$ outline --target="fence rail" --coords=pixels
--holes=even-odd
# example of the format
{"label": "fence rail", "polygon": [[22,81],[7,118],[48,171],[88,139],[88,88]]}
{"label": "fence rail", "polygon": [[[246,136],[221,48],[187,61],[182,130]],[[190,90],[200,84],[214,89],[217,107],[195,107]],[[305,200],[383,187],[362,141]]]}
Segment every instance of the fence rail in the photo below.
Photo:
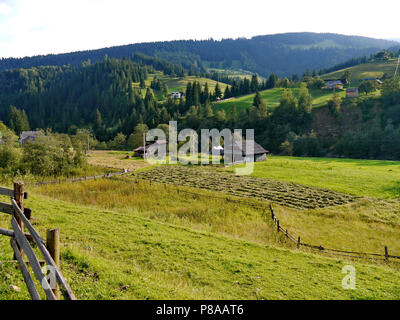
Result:
{"label": "fence rail", "polygon": [[116,176],[124,175],[130,173],[134,172],[133,171],[128,169],[124,169],[123,171],[117,172],[113,172],[100,175],[88,176],[73,178],[72,178],[61,180],[41,181],[36,183],[36,185],[56,184],[59,183],[76,182],[90,180],[105,178],[108,178]]}
{"label": "fence rail", "polygon": [[[0,235],[11,237],[10,244],[14,253],[14,257],[17,261],[30,295],[33,300],[42,300],[27,266],[27,262],[31,266],[34,276],[39,282],[48,300],[60,300],[60,294],[59,286],[61,286],[64,298],[70,300],[77,300],[72,290],[63,276],[59,268],[59,233],[58,229],[47,230],[47,243],[43,239],[35,229],[30,222],[31,210],[24,207],[24,201],[29,195],[24,191],[24,184],[17,181],[14,185],[14,190],[0,187],[0,195],[11,196],[11,204],[4,203],[0,203],[0,212],[6,213],[11,215],[11,220],[12,230],[0,229]],[[43,271],[41,265],[42,261],[35,255],[31,243],[37,246],[45,262],[47,271]],[[54,275],[54,279],[49,278],[47,273],[50,269],[50,277]],[[28,233],[24,232],[25,228],[30,232]],[[29,259],[25,262],[25,255]],[[58,247],[58,251],[53,249]]]}

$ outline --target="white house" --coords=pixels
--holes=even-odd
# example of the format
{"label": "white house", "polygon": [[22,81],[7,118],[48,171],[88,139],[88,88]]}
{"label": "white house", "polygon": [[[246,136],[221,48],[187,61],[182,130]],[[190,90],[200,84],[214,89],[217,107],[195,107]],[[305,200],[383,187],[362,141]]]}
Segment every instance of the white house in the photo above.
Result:
{"label": "white house", "polygon": [[174,99],[181,99],[182,95],[182,93],[180,92],[172,92],[171,94],[171,98]]}

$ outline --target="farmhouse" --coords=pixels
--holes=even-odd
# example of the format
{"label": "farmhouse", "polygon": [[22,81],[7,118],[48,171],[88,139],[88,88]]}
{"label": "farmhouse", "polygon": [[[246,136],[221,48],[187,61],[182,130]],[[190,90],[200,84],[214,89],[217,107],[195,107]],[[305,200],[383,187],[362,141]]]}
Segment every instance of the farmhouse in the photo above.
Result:
{"label": "farmhouse", "polygon": [[[153,143],[145,146],[141,146],[135,149],[134,150],[134,155],[137,156],[144,158],[145,156],[149,155],[153,155],[158,156],[158,147],[161,145],[167,145],[168,141],[164,140],[158,140]],[[167,146],[166,146],[166,150],[167,148]]]}
{"label": "farmhouse", "polygon": [[171,98],[174,99],[182,99],[180,98],[184,97],[184,93],[182,92],[172,92],[171,94]]}
{"label": "farmhouse", "polygon": [[360,80],[363,81],[361,82],[366,81],[374,80],[380,85],[384,84],[383,83],[380,79],[374,78],[365,78]]}
{"label": "farmhouse", "polygon": [[35,141],[38,136],[43,134],[39,131],[24,131],[20,133],[19,144],[21,145],[29,141],[30,140]]}
{"label": "farmhouse", "polygon": [[359,97],[359,92],[358,88],[349,88],[347,89],[346,90],[346,98],[354,98]]}
{"label": "farmhouse", "polygon": [[228,159],[231,159],[233,152],[233,157],[235,162],[246,162],[251,161],[252,157],[253,158],[255,162],[265,161],[267,158],[267,154],[269,154],[269,151],[265,150],[264,148],[254,141],[254,150],[248,154],[247,155],[246,145],[246,141],[242,141],[242,146],[237,143],[234,144],[233,151],[232,148],[232,144],[230,147],[225,146],[224,153],[224,155],[228,157]]}
{"label": "farmhouse", "polygon": [[330,80],[326,81],[324,86],[320,89],[327,90],[332,90],[337,89],[342,90],[344,85],[346,82],[347,81],[339,80]]}

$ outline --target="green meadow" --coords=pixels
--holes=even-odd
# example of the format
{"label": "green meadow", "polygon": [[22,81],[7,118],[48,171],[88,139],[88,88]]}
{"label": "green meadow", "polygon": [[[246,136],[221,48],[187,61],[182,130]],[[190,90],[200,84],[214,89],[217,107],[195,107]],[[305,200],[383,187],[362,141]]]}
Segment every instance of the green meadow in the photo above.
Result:
{"label": "green meadow", "polygon": [[352,73],[350,86],[359,86],[361,79],[374,78],[381,78],[386,72],[389,77],[393,77],[396,67],[397,63],[397,59],[391,59],[387,61],[376,61],[344,69],[323,75],[322,78],[325,79],[339,79],[344,77],[344,73],[349,69]]}
{"label": "green meadow", "polygon": [[[42,235],[49,228],[57,226],[61,229],[62,255],[62,271],[79,299],[400,299],[400,293],[398,271],[390,267],[352,262],[357,271],[357,290],[346,290],[342,288],[342,268],[350,262],[253,242],[230,236],[162,222],[118,209],[108,210],[55,199],[47,196],[32,195],[28,205],[33,209],[35,226]],[[15,269],[15,264],[4,262],[0,268],[0,299],[29,299],[20,271]],[[0,260],[11,259],[8,240],[3,236],[0,240]],[[21,287],[20,293],[10,289],[10,285]],[[9,220],[1,217],[2,226]]]}
{"label": "green meadow", "polygon": [[270,156],[267,161],[256,163],[254,169],[253,176],[295,183],[324,188],[360,196],[367,196],[381,198],[400,198],[400,161],[394,161],[367,160],[349,159],[319,158],[310,158],[275,156]]}
{"label": "green meadow", "polygon": [[[141,179],[142,168],[134,174],[123,177],[39,186],[27,185],[29,196],[25,206],[32,209],[32,223],[42,236],[47,229],[56,227],[61,229],[61,249],[62,271],[79,299],[400,299],[399,264],[335,257],[296,248],[282,233],[277,233],[268,209],[270,202],[234,195],[228,190],[211,192],[197,186],[157,183],[157,167],[163,173],[162,166],[145,168],[145,173],[154,170],[154,183]],[[383,253],[384,246],[388,246],[390,254],[400,255],[400,220],[399,183],[400,171],[399,162],[318,158],[301,158],[270,156],[266,162],[256,163],[253,177],[235,178],[229,170],[220,166],[203,168],[195,166],[188,167],[182,181],[199,179],[199,170],[216,170],[212,183],[218,183],[222,173],[231,179],[244,179],[249,186],[250,179],[287,183],[288,191],[292,183],[354,195],[355,201],[339,205],[321,208],[301,209],[286,206],[284,201],[274,201],[275,212],[284,227],[304,242],[336,249],[366,252]],[[7,237],[0,236],[0,299],[30,299],[21,274],[12,261],[12,251]],[[357,285],[355,290],[342,289],[342,267],[349,264],[354,265],[357,273]],[[10,216],[0,213],[0,228],[10,228]],[[112,156],[124,158],[123,154],[116,153]],[[22,288],[18,293],[11,286]]]}
{"label": "green meadow", "polygon": [[[252,106],[255,94],[251,94],[244,96],[240,97],[231,99],[226,101],[222,101],[214,104],[214,110],[224,110],[227,112],[234,106],[236,106],[236,111],[241,112]],[[266,102],[268,107],[272,109],[278,106],[280,102],[281,97],[285,89],[283,88],[276,88],[272,89],[266,90],[260,92],[261,96]],[[314,107],[320,106],[326,103],[333,95],[333,91],[327,91],[316,89],[310,90],[312,96]],[[299,94],[299,88],[292,88],[294,94],[297,98]],[[345,97],[345,91],[337,92],[341,97]]]}

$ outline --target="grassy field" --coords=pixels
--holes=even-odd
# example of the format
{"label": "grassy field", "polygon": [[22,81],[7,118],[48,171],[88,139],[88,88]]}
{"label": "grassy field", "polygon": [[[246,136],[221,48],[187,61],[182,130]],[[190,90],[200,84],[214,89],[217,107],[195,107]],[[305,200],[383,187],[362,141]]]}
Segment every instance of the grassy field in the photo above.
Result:
{"label": "grassy field", "polygon": [[[227,235],[249,241],[293,248],[292,244],[276,236],[275,229],[271,222],[268,206],[270,202],[255,199],[250,195],[240,197],[238,192],[233,191],[222,179],[221,174],[216,174],[212,177],[205,175],[212,187],[217,181],[223,188],[214,188],[220,192],[210,192],[205,190],[200,178],[202,174],[195,168],[183,172],[176,166],[172,166],[170,172],[170,183],[180,184],[179,189],[174,185],[143,181],[134,179],[150,176],[157,182],[167,175],[161,166],[139,174],[131,178],[127,177],[73,184],[64,184],[43,186],[34,190],[41,194],[66,201],[83,204],[91,203],[94,207],[109,210],[117,210],[122,213],[131,214],[193,229]],[[306,208],[292,206],[281,191],[282,198],[275,197],[274,203],[276,212],[283,225],[296,235],[301,235],[302,239],[308,243],[328,246],[332,248],[381,253],[386,244],[394,254],[400,254],[400,202],[360,198],[355,199],[351,202],[330,206]],[[263,193],[266,197],[275,184],[265,179],[265,185],[252,185],[252,193]],[[198,181],[197,188],[183,187],[175,177],[178,173],[181,177],[180,181]],[[304,189],[303,200],[314,204],[314,199],[306,196],[308,190]],[[290,201],[299,201],[299,195],[293,192],[286,192],[291,195]],[[337,200],[337,195],[331,191],[330,197]],[[177,170],[177,174],[173,175],[171,170]],[[235,176],[226,174],[229,179]],[[294,185],[287,185],[288,190]],[[238,198],[245,203],[237,202]]]}
{"label": "grassy field", "polygon": [[[235,105],[238,112],[243,111],[252,106],[255,94],[251,94],[237,98],[235,98],[217,103],[214,104],[214,109],[219,110],[223,109],[227,112]],[[260,92],[261,96],[266,102],[269,108],[274,108],[279,105],[280,100],[284,90],[283,88],[275,88],[273,89],[265,90]],[[310,94],[312,95],[313,99],[313,103],[314,107],[316,107],[326,103],[330,99],[332,98],[333,93],[332,91],[314,90],[310,90]],[[299,96],[299,88],[292,88],[293,92],[295,96]],[[337,93],[344,98],[346,92],[342,91]]]}
{"label": "grassy field", "polygon": [[[58,226],[61,230],[62,254],[62,271],[79,299],[400,299],[398,270],[386,266],[368,265],[356,262],[351,262],[357,269],[357,290],[344,290],[341,286],[343,276],[342,267],[350,262],[261,244],[223,235],[157,221],[117,208],[109,210],[79,204],[79,201],[69,202],[35,194],[26,203],[33,210],[34,224],[42,235],[47,228]],[[20,274],[13,264],[5,262],[0,267],[0,299],[26,299],[28,296]],[[0,237],[0,260],[5,261],[11,258],[8,239]],[[10,217],[0,216],[1,225],[7,225]],[[10,284],[22,288],[21,293],[10,290]]]}
{"label": "grassy field", "polygon": [[132,152],[123,151],[119,152],[113,151],[109,151],[96,150],[92,151],[88,157],[88,162],[90,165],[105,168],[109,168],[121,170],[125,169],[136,170],[148,166],[148,163],[143,161],[142,159],[135,159],[137,158],[129,159],[125,158],[128,153],[132,156]]}
{"label": "grassy field", "polygon": [[396,68],[397,59],[391,59],[387,61],[379,61],[363,64],[349,68],[333,72],[322,76],[323,79],[338,79],[343,78],[345,71],[348,70],[352,71],[351,82],[351,86],[358,86],[360,83],[360,79],[375,78],[380,78],[386,73],[391,77],[393,76]]}
{"label": "grassy field", "polygon": [[382,198],[400,198],[400,161],[394,161],[367,160],[347,159],[286,157],[277,156],[270,156],[267,161],[263,162],[255,163],[255,168],[253,176],[295,183],[334,190],[340,192],[361,196],[366,196]]}
{"label": "grassy field", "polygon": [[[57,227],[61,229],[62,255],[62,270],[79,299],[400,299],[400,265],[348,260],[297,250],[282,234],[278,234],[271,220],[268,208],[269,202],[253,196],[277,192],[278,197],[273,200],[276,213],[281,222],[292,234],[301,236],[303,242],[339,249],[367,252],[383,253],[383,247],[388,245],[390,254],[400,255],[400,211],[399,190],[393,187],[399,176],[399,162],[316,158],[270,157],[266,162],[256,163],[254,177],[236,177],[221,167],[186,167],[174,166],[143,167],[140,160],[123,160],[124,154],[120,152],[100,152],[103,166],[121,165],[115,161],[138,163],[140,170],[133,176],[33,187],[27,187],[30,196],[25,205],[33,210],[33,224],[43,236],[46,229]],[[28,295],[20,273],[13,262],[9,239],[0,236],[0,295],[0,299],[27,299]],[[307,194],[322,201],[344,197],[353,200],[339,204],[334,201],[327,206],[297,209],[288,205],[293,200],[307,199]],[[341,287],[342,267],[349,264],[355,265],[357,273],[357,290],[345,290]],[[10,228],[9,215],[0,214],[0,228]],[[324,198],[323,191],[314,187],[335,190]],[[20,287],[22,292],[11,290],[11,284]],[[200,182],[204,173],[208,183]],[[138,178],[153,179],[152,183]],[[237,183],[227,184],[232,178]]]}
{"label": "grassy field", "polygon": [[207,167],[200,169],[198,167],[178,166],[160,166],[137,174],[137,178],[163,183],[169,183],[186,186],[221,192],[243,198],[247,198],[285,203],[286,206],[299,209],[316,208],[322,208],[354,202],[357,198],[344,194],[336,193],[331,190],[317,189],[291,183],[286,183],[258,178],[243,176],[239,177],[226,172],[219,172],[213,168]]}
{"label": "grassy field", "polygon": [[[184,91],[186,88],[188,82],[192,82],[196,81],[200,83],[203,88],[207,82],[210,93],[213,93],[217,82],[224,93],[226,87],[230,85],[220,82],[214,81],[214,80],[202,77],[190,76],[186,76],[182,78],[178,77],[174,77],[166,76],[161,73],[157,73],[155,74],[150,74],[145,82],[146,83],[146,87],[150,87],[151,82],[156,76],[160,80],[162,84],[167,84],[169,93],[177,91]],[[132,85],[136,88],[140,88],[140,83],[135,83]],[[142,90],[143,95],[145,94],[145,90]],[[160,99],[160,94],[159,97]]]}

